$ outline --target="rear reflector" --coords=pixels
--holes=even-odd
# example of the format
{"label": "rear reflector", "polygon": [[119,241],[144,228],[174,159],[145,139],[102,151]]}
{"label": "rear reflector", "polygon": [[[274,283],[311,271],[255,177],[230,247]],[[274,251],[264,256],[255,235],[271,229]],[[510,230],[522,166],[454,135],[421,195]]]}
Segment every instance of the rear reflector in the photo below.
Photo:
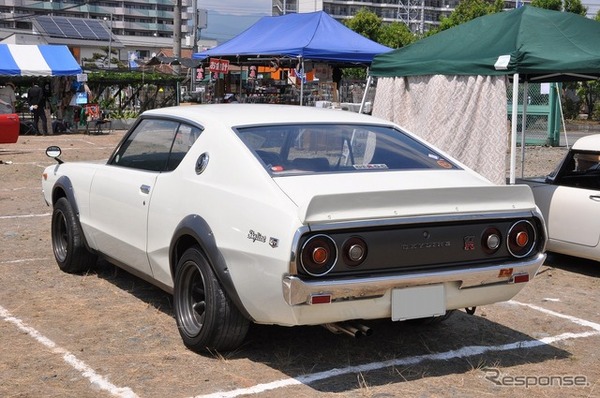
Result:
{"label": "rear reflector", "polygon": [[331,295],[329,294],[323,294],[319,295],[312,295],[310,299],[310,304],[326,304],[331,303]]}
{"label": "rear reflector", "polygon": [[514,275],[512,279],[512,283],[524,283],[529,281],[529,274],[525,273],[526,274],[520,274]]}

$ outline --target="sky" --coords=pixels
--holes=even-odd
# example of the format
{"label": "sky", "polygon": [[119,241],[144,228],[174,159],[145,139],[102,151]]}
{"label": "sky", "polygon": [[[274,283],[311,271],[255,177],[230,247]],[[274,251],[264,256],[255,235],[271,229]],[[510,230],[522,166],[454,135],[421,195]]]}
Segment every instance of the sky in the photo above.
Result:
{"label": "sky", "polygon": [[197,0],[199,9],[206,9],[208,12],[208,27],[200,32],[200,38],[215,39],[220,43],[228,40],[234,37],[252,25],[261,17],[271,15],[271,0]]}
{"label": "sky", "polygon": [[[271,0],[197,0],[199,8],[208,10],[208,27],[200,32],[201,38],[214,39],[221,43],[234,37],[245,30],[257,21],[260,17],[271,15]],[[588,17],[594,17],[600,8],[600,0],[582,0],[583,5],[588,8]]]}

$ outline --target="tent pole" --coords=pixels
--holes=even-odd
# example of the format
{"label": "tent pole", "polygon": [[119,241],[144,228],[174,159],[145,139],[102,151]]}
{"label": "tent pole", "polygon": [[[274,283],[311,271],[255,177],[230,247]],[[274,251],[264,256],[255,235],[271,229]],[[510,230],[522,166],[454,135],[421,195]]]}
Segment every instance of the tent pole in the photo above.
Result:
{"label": "tent pole", "polygon": [[367,78],[366,86],[365,89],[359,110],[358,114],[362,114],[364,109],[364,104],[365,106],[368,91],[372,83],[372,76],[369,74]]}
{"label": "tent pole", "polygon": [[[557,94],[557,98],[559,106],[558,106],[560,111],[561,119],[564,131],[565,139],[565,144],[567,148],[569,148],[569,144],[568,139],[566,125],[564,115],[562,108],[562,104],[561,95],[558,84],[553,85],[555,86]],[[560,138],[559,141],[558,146],[560,146]]]}
{"label": "tent pole", "polygon": [[516,135],[518,116],[518,93],[519,77],[519,73],[515,73],[513,76],[513,89],[512,108],[511,131],[510,156],[510,176],[509,181],[511,185],[515,183],[516,146]]}
{"label": "tent pole", "polygon": [[300,65],[301,63],[300,76],[301,83],[300,92],[300,98],[299,105],[302,106],[303,104],[303,99],[304,83],[304,79],[302,75],[303,75],[304,71],[304,60],[301,56],[300,58]]}
{"label": "tent pole", "polygon": [[525,150],[525,137],[526,129],[527,107],[529,98],[528,91],[528,81],[525,81],[524,84],[523,94],[524,92],[523,101],[523,111],[521,127],[521,178],[525,177],[524,176],[524,172]]}

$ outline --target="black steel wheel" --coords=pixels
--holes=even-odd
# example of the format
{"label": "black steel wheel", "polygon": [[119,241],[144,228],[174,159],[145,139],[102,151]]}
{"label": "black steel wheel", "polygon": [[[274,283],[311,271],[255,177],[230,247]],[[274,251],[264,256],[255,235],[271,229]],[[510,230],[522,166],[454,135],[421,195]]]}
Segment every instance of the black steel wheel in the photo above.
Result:
{"label": "black steel wheel", "polygon": [[249,321],[244,317],[227,296],[222,288],[205,256],[196,246],[187,250],[179,260],[176,272],[174,288],[174,306],[177,325],[184,344],[190,349],[197,352],[216,350],[221,351],[227,351],[237,348],[243,341],[249,328]]}
{"label": "black steel wheel", "polygon": [[60,269],[65,272],[72,273],[81,273],[86,271],[96,263],[96,256],[87,249],[84,242],[83,233],[77,221],[75,213],[71,205],[67,199],[63,197],[57,200],[53,208],[51,227],[51,236],[54,255]]}

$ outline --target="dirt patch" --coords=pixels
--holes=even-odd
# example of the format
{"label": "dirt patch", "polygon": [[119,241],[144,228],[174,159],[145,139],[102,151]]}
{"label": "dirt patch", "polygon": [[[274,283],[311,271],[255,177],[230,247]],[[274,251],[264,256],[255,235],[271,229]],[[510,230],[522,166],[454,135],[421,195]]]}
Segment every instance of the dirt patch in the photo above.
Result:
{"label": "dirt patch", "polygon": [[[0,397],[100,397],[104,396],[187,397],[233,391],[229,396],[368,397],[420,396],[425,397],[458,396],[542,397],[557,396],[582,397],[600,396],[600,327],[600,315],[597,304],[600,300],[600,264],[552,254],[537,277],[512,302],[482,307],[472,317],[461,310],[442,324],[395,323],[385,320],[367,323],[375,332],[370,338],[356,339],[330,333],[319,326],[289,328],[253,325],[244,346],[234,352],[199,355],[184,349],[177,332],[169,295],[106,262],[99,262],[94,271],[82,276],[60,273],[52,255],[49,230],[51,209],[43,202],[39,180],[44,167],[55,162],[43,154],[48,145],[61,145],[64,161],[107,158],[124,132],[116,132],[104,136],[68,135],[20,138],[18,143],[0,149],[0,328],[3,346],[0,361]],[[526,149],[525,176],[547,175],[567,152],[565,148],[530,147]],[[576,376],[584,378],[586,386],[540,385],[550,378],[562,384]],[[529,386],[515,384],[527,376]]]}

